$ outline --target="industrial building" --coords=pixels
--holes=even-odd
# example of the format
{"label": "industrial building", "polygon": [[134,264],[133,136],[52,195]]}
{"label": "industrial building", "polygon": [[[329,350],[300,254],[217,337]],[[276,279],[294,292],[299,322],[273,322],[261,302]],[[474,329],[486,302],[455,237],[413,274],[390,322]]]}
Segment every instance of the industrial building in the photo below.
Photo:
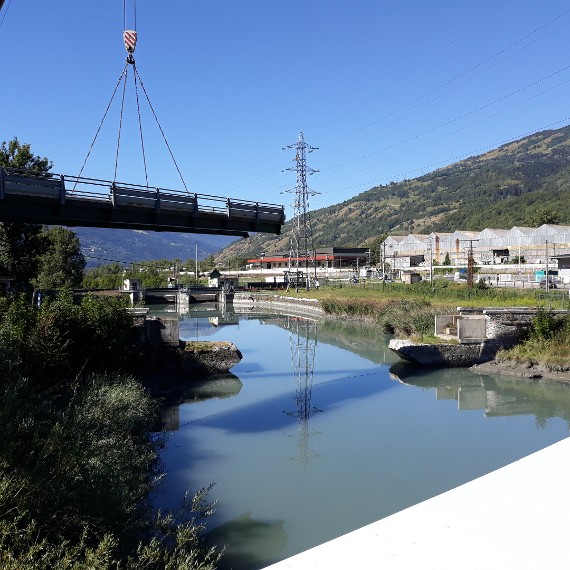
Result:
{"label": "industrial building", "polygon": [[[317,269],[336,269],[351,268],[368,265],[370,262],[370,250],[367,248],[353,248],[330,247],[326,248],[317,248],[315,252],[315,260]],[[296,258],[292,258],[290,252],[266,253],[262,252],[258,257],[247,260],[246,269],[279,270],[285,271],[290,265],[295,265]],[[305,259],[299,259],[299,267],[305,263]],[[309,262],[309,266],[313,268],[313,257]]]}
{"label": "industrial building", "polygon": [[555,262],[558,256],[570,254],[570,226],[546,224],[536,228],[515,226],[509,230],[492,228],[487,228],[479,232],[457,230],[452,233],[433,232],[429,234],[410,234],[406,236],[389,236],[381,245],[383,258],[395,268],[404,269],[432,262],[436,265],[443,265],[447,258],[450,265],[467,265],[468,253],[472,251],[475,264],[484,265],[511,264],[520,260],[530,264],[544,264],[549,260]]}

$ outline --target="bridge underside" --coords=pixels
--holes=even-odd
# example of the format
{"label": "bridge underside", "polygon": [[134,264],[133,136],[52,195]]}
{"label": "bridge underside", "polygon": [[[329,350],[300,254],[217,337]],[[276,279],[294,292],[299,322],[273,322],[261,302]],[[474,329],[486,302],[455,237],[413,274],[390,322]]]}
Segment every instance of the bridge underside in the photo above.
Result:
{"label": "bridge underside", "polygon": [[130,209],[124,207],[119,210],[113,208],[112,204],[91,202],[87,204],[68,199],[65,204],[58,204],[51,200],[38,197],[19,197],[15,199],[7,196],[0,204],[0,222],[19,222],[76,227],[94,227],[194,233],[224,235],[247,236],[249,232],[257,232],[277,234],[281,233],[281,224],[247,219],[242,220],[217,214],[199,213],[193,215],[171,212],[162,212],[158,213],[134,207]]}
{"label": "bridge underside", "polygon": [[283,206],[240,199],[234,199],[148,187],[49,173],[40,173],[0,167],[0,222],[17,222],[53,225],[78,226],[241,236],[247,236],[249,232],[280,234],[285,218]]}

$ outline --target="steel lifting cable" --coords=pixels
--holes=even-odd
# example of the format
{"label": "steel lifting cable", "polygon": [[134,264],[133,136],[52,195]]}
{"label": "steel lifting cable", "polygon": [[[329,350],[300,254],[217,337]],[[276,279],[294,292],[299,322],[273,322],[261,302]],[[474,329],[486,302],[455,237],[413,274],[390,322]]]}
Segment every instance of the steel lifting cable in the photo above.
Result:
{"label": "steel lifting cable", "polygon": [[[187,193],[190,194],[185,181],[168,142],[141,78],[137,70],[133,54],[135,50],[137,37],[136,8],[136,0],[133,1],[134,30],[126,30],[127,19],[126,14],[126,0],[124,0],[124,30],[123,35],[125,44],[128,54],[127,61],[127,65],[131,64],[133,67],[133,71],[139,128],[145,175],[145,181],[148,189],[148,178],[146,154],[145,150],[139,99],[138,90],[138,84],[140,84],[153,115],[184,187]],[[115,177],[117,168],[119,147],[117,147],[117,151],[115,171]],[[121,122],[122,118],[123,107],[121,110]],[[120,128],[119,130],[119,140],[120,138]]]}
{"label": "steel lifting cable", "polygon": [[134,63],[133,64],[134,72],[139,81],[156,122],[159,129],[175,166],[182,182],[187,193],[190,194],[186,184],[179,167],[175,159],[172,151],[164,133],[146,90]]}
{"label": "steel lifting cable", "polygon": [[134,81],[138,118],[141,144],[143,159],[145,179],[147,190],[149,185],[148,180],[147,166],[146,157],[143,134],[141,117],[139,100],[138,89],[138,85],[136,69],[135,65],[133,63],[134,73]]}
{"label": "steel lifting cable", "polygon": [[86,157],[81,168],[78,176],[70,193],[71,194],[74,192],[78,183],[78,180],[81,176],[89,158],[98,136],[109,111],[116,94],[119,86],[121,82],[126,75],[128,67],[128,62],[123,69],[118,80],[111,97],[92,142]]}
{"label": "steel lifting cable", "polygon": [[[123,19],[124,21],[123,26],[123,30],[127,30],[127,9],[126,5],[128,0],[124,0],[123,5]],[[133,0],[134,31],[135,29],[135,32],[137,28],[136,5],[136,0]]]}
{"label": "steel lifting cable", "polygon": [[114,174],[113,179],[113,186],[115,185],[118,166],[120,143],[122,126],[124,107],[126,89],[126,85],[128,73],[128,62],[126,68],[127,70],[124,75],[123,89],[122,96],[121,109],[120,113],[118,134],[117,143],[115,162]]}
{"label": "steel lifting cable", "polygon": [[113,101],[116,95],[119,85],[123,80],[123,89],[117,143],[113,181],[115,185],[118,168],[122,126],[123,120],[128,69],[129,64],[133,66],[133,78],[134,82],[141,144],[145,176],[146,187],[148,188],[148,177],[147,164],[142,125],[138,88],[139,82],[142,89],[175,166],[186,192],[190,194],[188,188],[157,116],[141,78],[137,70],[133,54],[135,50],[137,38],[136,25],[136,0],[133,0],[134,12],[134,30],[126,30],[127,19],[126,14],[126,0],[124,0],[124,6],[123,21],[124,25],[123,38],[128,55],[126,61],[126,63],[118,80],[113,93],[80,171],[71,193],[75,191],[78,181],[82,174]]}

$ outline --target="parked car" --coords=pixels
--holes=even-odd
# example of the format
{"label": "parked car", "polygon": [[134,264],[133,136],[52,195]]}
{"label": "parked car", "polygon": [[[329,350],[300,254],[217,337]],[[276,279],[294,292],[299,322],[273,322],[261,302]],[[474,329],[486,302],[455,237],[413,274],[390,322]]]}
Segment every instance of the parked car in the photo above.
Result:
{"label": "parked car", "polygon": [[[548,288],[551,289],[556,289],[557,287],[556,283],[551,279],[548,279]],[[539,285],[541,289],[546,289],[547,282],[546,279],[542,279],[544,280],[541,280]]]}

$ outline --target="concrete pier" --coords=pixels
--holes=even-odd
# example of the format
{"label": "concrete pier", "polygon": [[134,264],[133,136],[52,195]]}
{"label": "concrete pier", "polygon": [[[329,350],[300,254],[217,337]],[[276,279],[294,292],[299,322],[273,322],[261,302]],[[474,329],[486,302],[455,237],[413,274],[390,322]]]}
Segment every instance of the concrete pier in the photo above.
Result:
{"label": "concrete pier", "polygon": [[480,478],[365,527],[270,566],[271,570],[297,570],[346,568],[400,570],[414,568],[441,570],[496,568],[512,568],[534,570],[541,568],[561,568],[568,565],[567,528],[567,514],[570,510],[570,494],[568,490],[568,474],[570,470],[570,438],[558,443]]}

